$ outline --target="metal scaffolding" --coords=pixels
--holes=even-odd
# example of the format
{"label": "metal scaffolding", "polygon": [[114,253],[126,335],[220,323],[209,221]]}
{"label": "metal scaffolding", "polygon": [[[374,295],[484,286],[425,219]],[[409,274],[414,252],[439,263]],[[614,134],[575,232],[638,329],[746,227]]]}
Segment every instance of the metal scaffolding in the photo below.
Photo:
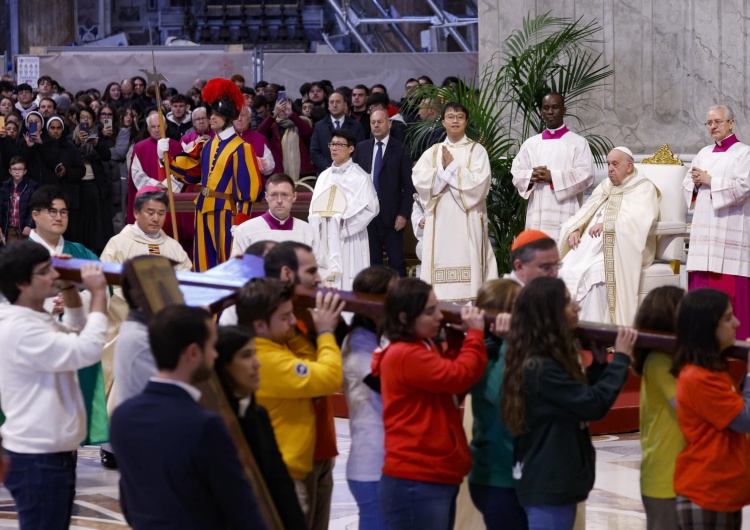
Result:
{"label": "metal scaffolding", "polygon": [[[427,4],[433,12],[433,16],[402,16],[383,7],[379,0],[359,0],[358,6],[353,5],[356,0],[350,3],[345,0],[326,0],[344,30],[337,35],[323,34],[324,40],[333,48],[332,40],[350,36],[356,40],[364,53],[375,53],[371,39],[380,36],[377,26],[386,26],[404,47],[405,51],[414,52],[418,51],[398,25],[405,24],[429,24],[431,30],[436,30],[444,39],[448,36],[452,37],[460,49],[465,52],[477,51],[477,44],[475,38],[468,42],[456,28],[464,26],[474,26],[479,22],[477,17],[459,17],[444,10],[433,0],[426,0]],[[370,17],[366,16],[368,6],[374,9],[378,16]],[[476,32],[469,32],[469,36],[476,36]],[[376,26],[375,30],[370,30],[369,26]]]}

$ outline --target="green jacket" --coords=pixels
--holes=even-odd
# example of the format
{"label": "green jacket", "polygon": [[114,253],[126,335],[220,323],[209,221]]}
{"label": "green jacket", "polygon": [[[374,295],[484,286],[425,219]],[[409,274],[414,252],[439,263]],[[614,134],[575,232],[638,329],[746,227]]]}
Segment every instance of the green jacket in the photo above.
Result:
{"label": "green jacket", "polygon": [[502,394],[502,384],[505,366],[505,354],[508,343],[492,335],[485,339],[488,356],[488,363],[482,378],[472,390],[473,434],[470,446],[472,457],[472,467],[468,479],[470,483],[496,487],[514,488],[512,475],[513,455],[513,437],[504,424],[501,416]]}
{"label": "green jacket", "polygon": [[[516,480],[516,492],[522,506],[574,504],[585,500],[593,487],[595,478],[595,454],[587,422],[602,419],[613,405],[627,377],[630,360],[625,354],[615,353],[613,360],[601,372],[594,383],[589,376],[590,384],[572,379],[556,361],[546,358],[532,357],[526,366],[524,384],[526,400],[526,430],[515,439],[513,475]],[[589,375],[598,370],[603,365],[591,365]]]}

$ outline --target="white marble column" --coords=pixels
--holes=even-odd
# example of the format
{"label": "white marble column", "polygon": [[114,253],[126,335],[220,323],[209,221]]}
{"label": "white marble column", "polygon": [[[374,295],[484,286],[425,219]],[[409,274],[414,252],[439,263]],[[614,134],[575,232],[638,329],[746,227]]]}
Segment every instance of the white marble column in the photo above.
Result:
{"label": "white marble column", "polygon": [[750,90],[745,76],[748,60],[748,7],[744,0],[479,0],[479,65],[486,65],[513,29],[520,27],[522,17],[528,13],[536,15],[549,11],[556,16],[595,20],[604,28],[597,49],[603,53],[603,61],[614,68],[615,74],[606,86],[592,95],[589,107],[574,109],[586,124],[607,135],[614,143],[627,145],[635,152],[650,153],[667,142],[674,152],[695,153],[711,140],[703,125],[707,108],[716,104],[727,104],[734,108],[737,121],[737,134],[741,141],[750,142]]}

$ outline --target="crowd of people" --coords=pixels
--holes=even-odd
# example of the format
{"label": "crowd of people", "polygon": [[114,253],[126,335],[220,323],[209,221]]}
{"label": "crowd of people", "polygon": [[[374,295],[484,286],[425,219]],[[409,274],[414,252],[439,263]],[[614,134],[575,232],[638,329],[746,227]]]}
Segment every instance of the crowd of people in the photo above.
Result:
{"label": "crowd of people", "polygon": [[[581,193],[593,183],[593,159],[587,143],[564,126],[564,96],[550,92],[541,102],[547,130],[524,143],[512,166],[514,184],[528,201],[527,228],[513,240],[510,270],[500,279],[486,223],[491,162],[485,148],[466,136],[469,111],[456,101],[409,100],[409,87],[430,79],[409,79],[406,96],[397,109],[381,85],[333,88],[328,82],[310,83],[294,101],[282,86],[261,82],[252,89],[239,77],[200,81],[183,95],[164,87],[162,103],[140,76],[73,96],[42,76],[36,98],[28,85],[5,86],[18,100],[0,100],[0,152],[5,180],[0,188],[0,228],[9,248],[0,251],[0,335],[7,345],[0,357],[0,431],[7,460],[0,460],[0,474],[14,498],[22,528],[63,528],[69,525],[75,488],[75,452],[80,443],[102,444],[102,465],[120,469],[122,513],[133,528],[264,528],[271,512],[288,528],[327,529],[337,448],[331,396],[343,387],[350,414],[352,443],[346,477],[360,511],[360,529],[454,528],[459,487],[467,479],[470,496],[488,528],[570,529],[583,527],[581,507],[594,486],[595,454],[587,424],[610,411],[632,367],[641,377],[642,492],[649,528],[740,528],[742,507],[750,503],[749,469],[750,390],[737,391],[723,353],[743,332],[749,300],[750,244],[734,232],[744,228],[750,149],[733,137],[733,112],[725,106],[710,108],[706,124],[717,144],[700,153],[685,177],[686,200],[696,209],[688,265],[691,289],[657,288],[638,307],[637,274],[653,257],[651,229],[659,214],[659,190],[636,167],[630,149],[616,146],[607,156],[608,176],[584,203]],[[242,253],[261,257],[265,277],[249,280],[218,319],[200,307],[170,306],[152,316],[128,282],[109,292],[100,265],[84,265],[80,286],[60,279],[49,258],[60,254],[120,263],[145,254],[169,257],[178,269],[204,271]],[[250,482],[220,417],[197,406],[201,396],[196,386],[215,370],[266,487]],[[342,315],[344,304],[335,290],[317,292],[314,310],[304,311],[291,303],[295,284],[385,295],[379,315]],[[614,344],[591,344],[591,363],[573,334],[581,319],[621,325]],[[402,235],[410,216],[423,239],[420,279],[406,277]],[[677,333],[675,351],[636,349],[637,332],[633,326]],[[299,181],[304,176],[317,176],[307,222],[291,216]],[[170,191],[198,191],[194,214],[169,221]],[[428,145],[411,145],[407,127],[417,119],[434,122]],[[461,325],[444,327],[440,301],[460,304]],[[470,436],[463,429],[460,403],[469,399]],[[269,204],[265,214],[251,219],[253,203],[263,199]],[[485,310],[499,313],[488,326]]]}

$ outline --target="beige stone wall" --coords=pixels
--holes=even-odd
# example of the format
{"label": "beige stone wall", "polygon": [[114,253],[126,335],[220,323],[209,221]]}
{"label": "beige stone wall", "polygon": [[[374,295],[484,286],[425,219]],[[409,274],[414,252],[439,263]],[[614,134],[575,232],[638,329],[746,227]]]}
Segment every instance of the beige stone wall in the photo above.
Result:
{"label": "beige stone wall", "polygon": [[539,14],[551,11],[553,15],[597,20],[604,29],[598,49],[604,53],[604,61],[614,67],[615,74],[607,87],[598,91],[592,99],[592,108],[575,110],[585,122],[611,138],[614,143],[628,145],[634,152],[651,153],[663,143],[668,143],[674,152],[695,153],[711,140],[703,125],[707,108],[712,105],[722,103],[732,106],[737,116],[737,136],[745,142],[750,141],[750,90],[745,73],[748,68],[748,3],[738,0],[479,0],[479,61],[484,66],[512,30],[518,28],[525,13]]}

